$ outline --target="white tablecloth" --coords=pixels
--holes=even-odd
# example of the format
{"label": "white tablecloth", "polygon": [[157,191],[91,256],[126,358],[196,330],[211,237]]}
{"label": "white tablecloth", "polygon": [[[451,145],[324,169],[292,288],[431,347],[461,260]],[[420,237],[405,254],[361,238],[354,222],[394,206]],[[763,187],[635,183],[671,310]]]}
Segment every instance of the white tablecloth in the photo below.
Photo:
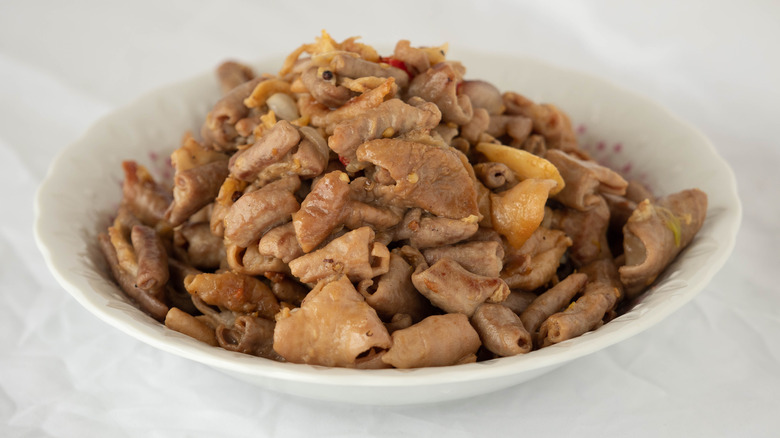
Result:
{"label": "white tablecloth", "polygon": [[[778,145],[780,3],[772,1],[537,2],[501,1],[426,2],[405,0],[372,5],[368,2],[271,2],[139,1],[43,1],[3,2],[0,6],[0,178],[3,210],[0,262],[0,436],[144,436],[518,436],[780,436],[780,288],[775,277],[780,259],[780,149]],[[497,393],[456,402],[418,407],[383,408],[325,403],[260,390],[201,365],[151,348],[113,329],[82,309],[51,277],[32,238],[33,196],[54,156],[101,116],[151,89],[210,69],[226,57],[254,60],[270,53],[283,55],[325,28],[338,39],[360,34],[367,43],[389,43],[404,37],[421,46],[440,43],[536,56],[550,62],[597,75],[651,97],[703,130],[736,171],[744,212],[743,224],[733,256],[705,290],[677,313],[642,334],[527,383]]]}

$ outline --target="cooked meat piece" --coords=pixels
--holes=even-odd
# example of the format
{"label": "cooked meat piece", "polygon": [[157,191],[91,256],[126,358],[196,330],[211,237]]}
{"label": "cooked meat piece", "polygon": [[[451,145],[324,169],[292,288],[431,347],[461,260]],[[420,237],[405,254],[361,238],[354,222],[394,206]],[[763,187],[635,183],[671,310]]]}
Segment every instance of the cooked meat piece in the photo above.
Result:
{"label": "cooked meat piece", "polygon": [[610,210],[603,197],[596,195],[597,202],[589,209],[584,211],[568,208],[554,210],[552,217],[552,228],[562,230],[573,242],[568,254],[571,259],[577,267],[588,264],[597,259],[612,257],[607,239],[607,232],[610,222]]}
{"label": "cooked meat piece", "polygon": [[531,333],[535,333],[541,325],[549,316],[562,310],[570,303],[577,293],[581,291],[588,281],[587,275],[580,273],[575,273],[570,275],[560,282],[540,295],[532,302],[528,306],[520,315],[524,327]]}
{"label": "cooked meat piece", "polygon": [[478,333],[482,343],[488,350],[502,357],[512,356],[530,352],[533,346],[532,338],[520,319],[512,310],[500,304],[483,303],[475,312],[471,319],[472,324]]}
{"label": "cooked meat piece", "polygon": [[266,275],[271,281],[271,290],[280,302],[284,302],[289,303],[295,306],[299,306],[310,290],[302,284],[284,275],[276,274]]}
{"label": "cooked meat piece", "polygon": [[519,316],[538,296],[532,292],[519,290],[516,290],[511,292],[501,304],[507,307]]}
{"label": "cooked meat piece", "polygon": [[111,275],[120,287],[123,292],[137,304],[145,312],[157,320],[163,322],[169,309],[165,304],[156,297],[156,293],[151,293],[143,290],[138,287],[135,282],[135,276],[123,270],[120,266],[117,256],[117,252],[107,234],[101,232],[98,236],[99,245],[109,267]]}
{"label": "cooked meat piece", "polygon": [[507,255],[501,277],[512,289],[520,289],[530,291],[534,290],[548,283],[553,277],[560,264],[561,259],[568,247],[572,245],[572,241],[561,231],[539,227],[518,251],[510,247],[505,248]]}
{"label": "cooked meat piece", "polygon": [[617,298],[618,302],[622,300],[624,296],[624,287],[620,279],[618,268],[615,262],[612,258],[601,258],[579,268],[579,272],[587,275],[590,283],[601,283],[613,288],[617,291]]}
{"label": "cooked meat piece", "polygon": [[431,65],[429,58],[425,51],[419,48],[411,47],[409,40],[399,40],[394,48],[393,58],[404,63],[410,73],[414,76],[429,69]]}
{"label": "cooked meat piece", "polygon": [[308,126],[298,127],[303,139],[291,156],[291,163],[294,173],[307,178],[315,177],[323,173],[328,163],[330,150],[326,141],[318,130]]}
{"label": "cooked meat piece", "polygon": [[300,187],[300,179],[296,176],[291,176],[265,186],[258,190],[243,195],[234,203],[225,217],[224,222],[225,229],[224,236],[227,241],[242,247],[247,247],[249,243],[258,239],[268,230],[290,220],[292,214],[299,210],[300,206],[293,193]]}
{"label": "cooked meat piece", "polygon": [[564,341],[578,336],[595,328],[600,325],[606,312],[614,306],[617,299],[617,291],[602,283],[588,283],[582,296],[571,306],[564,311],[552,315],[543,322],[539,331],[540,346],[546,346]]}
{"label": "cooked meat piece", "polygon": [[392,344],[390,336],[376,313],[354,288],[345,275],[336,280],[331,282],[320,282],[307,296],[300,308],[294,309],[290,313],[283,312],[278,319],[274,333],[273,349],[289,362],[328,366],[354,367],[359,356],[372,350],[387,350]]}
{"label": "cooked meat piece", "polygon": [[148,292],[159,294],[157,298],[162,299],[161,289],[167,284],[169,277],[168,260],[167,253],[162,241],[156,232],[152,229],[144,225],[136,225],[132,227],[131,236],[132,244],[136,255],[138,267],[135,281],[137,286],[141,289]]}
{"label": "cooked meat piece", "polygon": [[505,109],[501,92],[493,85],[488,82],[481,80],[464,80],[460,86],[460,93],[469,97],[473,108],[483,108],[491,115],[497,115],[502,113]]}
{"label": "cooked meat piece", "polygon": [[392,346],[381,359],[396,368],[414,368],[438,366],[446,366],[473,361],[474,356],[481,344],[477,333],[471,325],[465,315],[459,314],[447,314],[430,316],[408,328],[392,332]]}
{"label": "cooked meat piece", "polygon": [[483,107],[474,109],[472,118],[460,127],[460,136],[471,144],[475,144],[479,142],[483,135],[489,128],[491,118],[487,111]]}
{"label": "cooked meat piece", "polygon": [[270,165],[282,160],[290,150],[300,142],[301,138],[299,131],[291,124],[285,120],[281,120],[262,136],[250,147],[237,153],[231,157],[229,165],[231,175],[245,181],[253,181],[261,171]]}
{"label": "cooked meat piece", "polygon": [[460,125],[467,123],[473,117],[473,110],[471,102],[468,96],[457,93],[457,88],[463,77],[465,69],[459,62],[447,61],[435,65],[415,77],[411,82],[407,91],[407,97],[418,96],[429,102],[436,103],[442,114],[442,120]]}
{"label": "cooked meat piece", "polygon": [[373,190],[378,199],[384,204],[402,207],[419,207],[437,216],[453,219],[465,219],[479,214],[475,188],[469,173],[457,154],[451,149],[446,149],[419,143],[395,139],[376,139],[363,144],[358,148],[357,155],[359,160],[369,162],[388,171],[395,184],[390,185],[376,184]]}
{"label": "cooked meat piece", "polygon": [[394,78],[386,78],[384,82],[372,89],[368,90],[353,98],[343,105],[332,110],[325,106],[309,98],[305,95],[298,100],[299,107],[301,114],[305,117],[309,117],[311,126],[323,128],[326,133],[332,133],[335,125],[348,120],[360,117],[366,111],[375,108],[385,101],[396,96],[399,88],[395,83]]}
{"label": "cooked meat piece", "polygon": [[290,274],[289,266],[280,259],[272,256],[264,255],[260,254],[257,242],[251,242],[247,248],[232,244],[226,244],[225,248],[227,264],[231,270],[237,273],[245,275],[264,275],[268,273],[281,273]]}
{"label": "cooked meat piece", "polygon": [[236,87],[244,83],[253,79],[256,76],[251,68],[238,62],[230,61],[226,61],[219,65],[216,71],[217,75],[223,94],[227,94]]}
{"label": "cooked meat piece", "polygon": [[533,128],[533,123],[531,119],[523,116],[515,115],[509,115],[499,114],[490,116],[489,125],[485,132],[494,137],[499,138],[508,135],[511,139],[510,145],[517,147],[521,147],[529,137]]}
{"label": "cooked meat piece", "polygon": [[173,201],[168,208],[164,218],[174,226],[180,225],[192,215],[211,202],[217,195],[224,180],[228,175],[228,169],[227,160],[220,160],[176,173],[174,179]]}
{"label": "cooked meat piece", "polygon": [[476,175],[481,182],[486,188],[499,191],[508,189],[516,185],[519,181],[518,177],[509,167],[502,163],[492,162],[478,163],[473,166]]}
{"label": "cooked meat piece", "polygon": [[409,210],[395,229],[394,240],[408,240],[409,244],[416,248],[427,248],[453,244],[464,240],[470,237],[478,230],[479,226],[476,222],[444,218],[422,213],[421,209],[415,208]]}
{"label": "cooked meat piece", "polygon": [[617,173],[591,160],[583,160],[559,150],[549,150],[545,158],[556,166],[565,182],[565,187],[554,198],[568,207],[583,211],[593,207],[600,203],[598,195],[602,193],[624,195],[628,183]]}
{"label": "cooked meat piece", "polygon": [[197,318],[175,307],[171,307],[166,315],[164,322],[165,326],[169,328],[213,346],[219,346],[216,338],[215,331],[208,325]]}
{"label": "cooked meat piece", "polygon": [[530,118],[533,122],[533,131],[545,137],[547,147],[553,149],[559,149],[567,152],[577,150],[577,140],[569,118],[566,114],[552,104],[537,104],[519,94],[512,92],[507,92],[502,95],[507,115],[520,115]]}
{"label": "cooked meat piece", "polygon": [[655,197],[650,189],[646,186],[640,182],[636,180],[629,180],[628,185],[625,192],[625,197],[630,200],[637,204],[641,202],[646,199],[655,200]]}
{"label": "cooked meat piece", "polygon": [[418,322],[431,313],[431,307],[427,300],[416,290],[411,280],[411,276],[414,270],[396,250],[390,254],[388,272],[374,279],[371,286],[361,289],[367,303],[374,308],[383,320],[388,321],[398,314],[405,314],[409,316],[411,321]]}
{"label": "cooked meat piece", "polygon": [[655,203],[647,199],[640,203],[624,227],[624,243],[625,265],[619,268],[621,281],[625,284],[627,293],[631,299],[638,291],[650,285],[657,277],[692,240],[704,222],[707,208],[707,194],[697,189],[690,189],[660,198]]}
{"label": "cooked meat piece", "polygon": [[333,171],[323,176],[313,185],[311,190],[301,204],[300,209],[292,214],[293,224],[298,242],[303,251],[308,253],[319,245],[334,230],[340,225],[345,208],[350,199],[349,177],[345,173],[338,171]]}
{"label": "cooked meat piece", "polygon": [[532,134],[526,139],[519,148],[535,155],[542,157],[546,155],[547,151],[546,143],[544,137],[536,134]]}
{"label": "cooked meat piece", "polygon": [[391,334],[395,331],[407,328],[414,324],[411,316],[406,314],[399,314],[394,314],[390,322],[386,322],[385,326],[390,334]]}
{"label": "cooked meat piece", "polygon": [[197,223],[188,223],[179,227],[174,230],[174,245],[173,250],[177,257],[188,264],[200,269],[211,270],[218,268],[225,257],[225,251],[222,238],[211,233],[209,223],[205,222],[199,222]]}
{"label": "cooked meat piece", "polygon": [[169,287],[165,287],[165,300],[171,308],[178,308],[187,313],[195,315],[199,313],[193,302],[192,297],[184,287],[184,278],[188,275],[195,275],[202,272],[197,269],[172,257],[168,259],[169,271]]}
{"label": "cooked meat piece", "polygon": [[153,227],[164,224],[165,213],[171,201],[171,195],[161,189],[144,166],[138,164],[134,161],[124,161],[122,165],[125,176],[123,184],[123,196],[122,203],[127,206],[132,214],[146,225]]}
{"label": "cooked meat piece", "polygon": [[275,323],[274,321],[249,315],[242,315],[237,317],[232,327],[227,327],[221,324],[216,330],[216,335],[219,345],[227,350],[234,351],[279,361],[282,357],[273,350],[273,342]]}
{"label": "cooked meat piece", "polygon": [[354,96],[350,90],[343,86],[335,85],[336,79],[334,72],[329,73],[330,79],[327,79],[322,75],[318,73],[318,67],[314,66],[305,71],[301,76],[304,85],[309,92],[316,101],[328,107],[335,108],[342,106]]}
{"label": "cooked meat piece", "polygon": [[350,201],[347,205],[343,213],[342,218],[343,223],[350,229],[356,229],[365,226],[370,226],[376,230],[387,230],[399,223],[402,219],[403,215],[403,209],[399,208],[390,208],[380,207],[355,201]]}
{"label": "cooked meat piece", "polygon": [[500,243],[493,241],[484,241],[480,242],[468,242],[455,245],[435,247],[426,249],[422,251],[428,264],[432,265],[442,258],[448,258],[455,261],[467,270],[475,274],[488,277],[498,277],[502,269],[503,265],[504,249]]}
{"label": "cooked meat piece", "polygon": [[405,103],[399,99],[391,99],[381,103],[378,107],[368,110],[358,118],[349,119],[335,126],[333,134],[328,140],[329,147],[338,154],[347,164],[348,170],[359,170],[362,166],[358,164],[356,153],[359,146],[369,140],[398,135],[416,129],[428,130],[437,126],[441,117],[441,113],[433,103],[416,101],[416,106]]}
{"label": "cooked meat piece", "polygon": [[255,78],[234,88],[220,100],[216,104],[207,115],[201,130],[201,135],[206,146],[219,151],[232,151],[236,149],[238,133],[235,128],[236,123],[248,116],[251,111],[244,105],[244,101],[264,78]]}
{"label": "cooked meat piece", "polygon": [[474,274],[468,271],[452,259],[442,258],[429,268],[424,270],[418,268],[412,276],[412,281],[416,288],[437,307],[449,313],[462,313],[470,317],[482,302],[502,302],[510,292],[503,280],[495,277],[487,277]]}
{"label": "cooked meat piece", "polygon": [[280,308],[276,298],[268,287],[261,281],[253,277],[227,271],[218,274],[203,273],[186,277],[184,281],[185,287],[189,293],[198,297],[207,304],[240,313],[251,313],[255,312],[259,315],[272,320]]}
{"label": "cooked meat piece", "polygon": [[320,249],[290,261],[289,265],[292,274],[304,283],[312,283],[327,278],[343,274],[349,277],[350,281],[357,282],[372,278],[385,273],[389,271],[389,251],[385,245],[374,241],[374,231],[368,227],[362,227],[335,239]]}
{"label": "cooked meat piece", "polygon": [[387,65],[383,65],[378,63],[365,60],[357,56],[350,56],[346,54],[336,54],[331,60],[330,65],[332,72],[342,77],[355,78],[359,78],[371,76],[384,78],[393,77],[397,85],[402,88],[406,88],[409,82],[409,75],[401,69]]}
{"label": "cooked meat piece", "polygon": [[304,253],[297,241],[294,227],[292,221],[283,225],[278,226],[265,233],[260,239],[258,248],[260,255],[272,256],[281,260],[285,263],[289,263],[290,261],[303,255]]}

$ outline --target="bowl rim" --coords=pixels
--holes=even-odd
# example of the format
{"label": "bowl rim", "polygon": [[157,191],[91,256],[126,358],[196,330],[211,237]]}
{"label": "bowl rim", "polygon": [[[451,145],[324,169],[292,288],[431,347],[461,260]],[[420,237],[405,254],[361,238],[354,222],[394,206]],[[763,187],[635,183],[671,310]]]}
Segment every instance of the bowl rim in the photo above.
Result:
{"label": "bowl rim", "polygon": [[[675,299],[656,305],[637,317],[624,319],[625,314],[596,331],[592,331],[574,339],[523,355],[455,366],[422,368],[410,370],[387,369],[381,370],[360,370],[278,362],[246,355],[208,346],[159,324],[156,330],[132,320],[120,310],[106,306],[105,300],[91,290],[82,274],[68,268],[68,254],[57,249],[56,204],[50,202],[58,181],[67,171],[62,163],[90,149],[88,140],[100,126],[110,123],[132,109],[156,98],[162,91],[210,78],[212,73],[204,73],[151,90],[129,103],[101,117],[77,140],[61,150],[51,164],[36,193],[34,205],[34,237],[48,268],[60,285],[87,310],[111,326],[151,346],[225,371],[258,377],[332,386],[388,387],[430,385],[492,379],[560,365],[613,345],[648,329],[667,317],[698,294],[722,267],[733,251],[742,216],[742,208],[737,189],[737,182],[733,171],[706,136],[693,126],[650,98],[591,74],[555,65],[537,58],[514,54],[514,58],[568,75],[574,75],[601,87],[607,87],[624,96],[647,107],[690,133],[698,145],[716,161],[728,191],[724,196],[730,200],[729,208],[716,219],[727,226],[728,234],[719,237],[719,246],[704,269],[695,274],[701,280],[686,286],[686,290]],[[477,55],[465,46],[457,51],[459,58],[494,56],[499,54],[484,51]],[[622,318],[625,322],[616,330],[603,330]]]}

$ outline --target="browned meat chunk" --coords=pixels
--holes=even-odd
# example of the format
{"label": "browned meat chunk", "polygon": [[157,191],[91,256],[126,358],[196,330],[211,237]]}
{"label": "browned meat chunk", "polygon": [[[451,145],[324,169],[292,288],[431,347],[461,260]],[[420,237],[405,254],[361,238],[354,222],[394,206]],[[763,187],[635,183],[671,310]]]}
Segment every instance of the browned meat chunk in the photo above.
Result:
{"label": "browned meat chunk", "polygon": [[583,160],[558,150],[549,150],[545,157],[549,161],[557,168],[565,182],[565,186],[554,198],[568,207],[583,211],[593,207],[600,203],[599,197],[600,193],[623,195],[628,184],[619,174],[591,160]]}
{"label": "browned meat chunk", "polygon": [[316,101],[328,107],[335,108],[342,106],[353,97],[352,91],[343,86],[335,85],[336,79],[334,72],[327,74],[328,70],[319,75],[317,67],[311,67],[301,75],[301,79],[305,87]]}
{"label": "browned meat chunk", "polygon": [[252,241],[247,248],[232,244],[226,244],[225,249],[227,263],[231,270],[237,273],[245,275],[265,275],[269,273],[289,273],[289,266],[276,257],[260,254],[257,243]]}
{"label": "browned meat chunk", "polygon": [[228,242],[246,248],[251,242],[259,239],[265,232],[274,227],[290,220],[292,214],[299,210],[300,206],[293,193],[300,187],[300,181],[297,176],[292,176],[265,186],[258,190],[243,195],[235,202],[226,215],[224,221],[225,230],[224,235]]}
{"label": "browned meat chunk", "polygon": [[121,268],[117,255],[117,252],[107,234],[101,232],[98,237],[100,248],[109,266],[111,274],[124,293],[136,303],[145,312],[158,321],[164,321],[169,309],[164,303],[153,294],[139,288],[135,283],[135,276]]}
{"label": "browned meat chunk", "polygon": [[280,309],[277,299],[266,285],[256,278],[227,271],[222,273],[214,274],[205,273],[185,277],[185,287],[189,293],[196,296],[208,304],[241,313],[255,313],[272,320]]}
{"label": "browned meat chunk", "polygon": [[473,109],[469,96],[457,94],[457,86],[462,80],[465,69],[460,63],[448,61],[437,64],[419,75],[412,80],[407,91],[407,96],[418,96],[427,101],[435,103],[441,111],[443,121],[461,125],[470,121],[473,115]]}
{"label": "browned meat chunk", "polygon": [[483,345],[490,351],[500,356],[506,357],[530,352],[533,346],[532,338],[520,319],[512,310],[500,304],[485,303],[479,306],[470,321],[478,333]]}
{"label": "browned meat chunk", "polygon": [[520,315],[524,327],[531,333],[535,333],[546,319],[550,316],[562,310],[571,302],[574,297],[585,285],[588,279],[587,275],[579,273],[574,273],[537,297]]}
{"label": "browned meat chunk", "polygon": [[552,104],[537,104],[519,94],[512,92],[506,92],[503,96],[506,113],[510,115],[520,115],[532,119],[534,132],[544,136],[548,148],[566,151],[574,151],[578,149],[576,136],[572,127],[571,122],[567,115]]}
{"label": "browned meat chunk", "polygon": [[412,74],[415,75],[424,72],[430,68],[431,64],[428,56],[425,51],[419,48],[411,47],[409,40],[399,40],[394,48],[393,58],[403,62]]}
{"label": "browned meat chunk", "polygon": [[395,230],[394,240],[408,240],[410,245],[416,248],[428,248],[457,243],[470,237],[479,229],[479,223],[433,216],[427,214],[423,215],[421,209],[416,208],[409,210]]}
{"label": "browned meat chunk", "polygon": [[436,306],[449,313],[462,313],[470,317],[481,303],[486,302],[502,302],[509,293],[509,289],[504,281],[498,278],[479,276],[468,271],[452,259],[444,258],[438,261],[429,268],[424,270],[419,267],[412,276],[412,282],[418,290]]}
{"label": "browned meat chunk", "polygon": [[362,58],[345,54],[336,54],[331,60],[330,65],[332,72],[340,76],[351,78],[359,78],[371,76],[384,78],[393,77],[396,83],[399,87],[404,88],[408,85],[409,80],[409,76],[401,69],[384,64],[384,65],[362,59]]}
{"label": "browned meat chunk", "polygon": [[488,82],[481,80],[466,80],[461,83],[460,88],[461,94],[469,97],[473,108],[483,108],[491,115],[501,114],[505,109],[501,92],[493,85]]}
{"label": "browned meat chunk", "polygon": [[532,131],[533,123],[531,119],[523,116],[515,115],[505,115],[491,115],[489,126],[486,131],[491,136],[498,138],[508,135],[511,139],[510,145],[516,147],[521,147],[529,137]]}
{"label": "browned meat chunk", "polygon": [[242,315],[237,317],[232,327],[227,327],[223,325],[218,326],[216,330],[216,335],[219,345],[227,350],[234,351],[275,360],[280,360],[281,356],[273,350],[273,340],[275,324],[274,321],[249,315]]}
{"label": "browned meat chunk", "polygon": [[553,213],[551,227],[562,230],[572,241],[572,245],[569,251],[569,255],[576,266],[582,266],[600,258],[612,258],[607,239],[607,232],[610,222],[610,210],[603,197],[596,195],[597,202],[590,209],[583,211],[567,208],[557,210]]}
{"label": "browned meat chunk", "polygon": [[385,245],[374,241],[374,231],[368,227],[364,227],[345,234],[335,239],[320,249],[290,261],[289,265],[292,274],[304,283],[311,283],[331,277],[343,274],[349,277],[350,281],[359,282],[389,272],[389,251]]}
{"label": "browned meat chunk", "polygon": [[620,277],[625,286],[630,297],[653,282],[657,277],[692,240],[704,222],[707,208],[707,194],[697,189],[689,189],[663,197],[654,202],[646,199],[639,204],[624,228],[624,243],[625,265],[619,268]]}
{"label": "browned meat chunk", "polygon": [[405,103],[399,99],[389,99],[373,109],[368,110],[358,118],[349,119],[337,125],[328,141],[330,148],[338,154],[347,165],[347,170],[357,170],[362,167],[357,164],[356,152],[359,146],[369,140],[398,135],[416,129],[429,130],[438,125],[441,115],[436,105],[428,102],[418,102],[415,106]]}
{"label": "browned meat chunk", "polygon": [[335,229],[340,225],[344,210],[350,198],[349,178],[344,172],[334,171],[323,176],[313,185],[311,190],[301,204],[300,209],[293,213],[292,218],[297,240],[304,252],[309,252],[318,246]]}
{"label": "browned meat chunk", "polygon": [[255,76],[254,71],[249,67],[236,61],[227,61],[219,65],[216,71],[217,75],[223,94],[227,94],[236,87],[248,81],[252,80]]}
{"label": "browned meat chunk", "polygon": [[475,274],[488,277],[498,277],[502,269],[503,265],[504,250],[501,244],[495,241],[477,241],[462,243],[457,245],[436,247],[423,250],[422,252],[428,264],[433,266],[439,259],[448,258],[454,260],[464,268],[469,271]]}
{"label": "browned meat chunk", "polygon": [[303,255],[304,253],[297,241],[295,231],[292,222],[271,229],[265,233],[259,242],[258,250],[261,255],[272,256],[283,261],[285,263],[289,263],[290,261]]}
{"label": "browned meat chunk", "polygon": [[154,227],[164,222],[165,213],[171,201],[171,196],[160,188],[145,167],[133,161],[124,161],[122,165],[125,176],[123,184],[123,204],[127,206],[131,213],[146,225]]}
{"label": "browned meat chunk", "polygon": [[175,229],[174,234],[174,250],[176,257],[190,265],[200,269],[209,270],[218,268],[221,262],[225,257],[225,251],[222,238],[211,233],[209,223],[205,222],[199,222],[197,223],[187,223]]}
{"label": "browned meat chunk", "polygon": [[476,192],[470,176],[459,156],[452,150],[424,144],[395,139],[376,139],[363,144],[358,148],[357,155],[359,160],[369,162],[388,171],[395,184],[377,184],[373,190],[378,199],[385,204],[403,207],[419,207],[437,216],[453,219],[477,218],[479,214]]}
{"label": "browned meat chunk", "polygon": [[473,361],[476,353],[481,344],[477,333],[471,325],[465,315],[459,314],[447,314],[430,316],[408,328],[392,332],[392,346],[382,358],[383,361],[397,368],[413,368],[439,366],[446,366]]}
{"label": "browned meat chunk", "polygon": [[174,226],[180,225],[192,215],[211,202],[216,197],[223,182],[228,175],[227,160],[220,160],[183,171],[177,171],[174,179],[173,202],[166,211],[165,218]]}
{"label": "browned meat chunk", "polygon": [[235,128],[235,124],[249,115],[249,109],[244,104],[244,99],[250,96],[257,84],[264,80],[263,78],[255,78],[234,88],[218,102],[208,114],[201,130],[201,135],[207,147],[222,151],[232,151],[236,149],[239,135]]}
{"label": "browned meat chunk", "polygon": [[376,313],[353,287],[348,278],[344,276],[332,282],[320,282],[307,296],[300,307],[288,313],[283,312],[277,322],[274,334],[273,349],[289,362],[328,366],[354,367],[359,356],[369,353],[372,349],[383,350],[390,348],[392,342],[390,336]]}
{"label": "browned meat chunk", "polygon": [[161,239],[153,229],[143,225],[136,225],[132,227],[131,236],[132,244],[136,255],[138,267],[135,282],[138,287],[145,291],[150,291],[159,290],[167,284],[169,277],[168,260],[167,253]]}
{"label": "browned meat chunk", "polygon": [[553,277],[560,264],[560,260],[572,242],[564,233],[558,230],[551,230],[544,227],[539,227],[519,250],[508,249],[507,256],[501,276],[510,287],[531,291],[536,289],[548,283]]}
{"label": "browned meat chunk", "polygon": [[545,346],[561,342],[578,336],[599,326],[606,312],[615,305],[617,298],[617,291],[602,283],[588,283],[582,296],[571,306],[562,312],[552,315],[543,322],[539,331],[540,345]]}
{"label": "browned meat chunk", "polygon": [[287,121],[283,120],[278,122],[267,132],[262,136],[250,147],[233,155],[229,162],[230,173],[237,178],[246,181],[253,181],[261,171],[270,165],[283,159],[291,149],[300,142],[301,136],[297,129]]}
{"label": "browned meat chunk", "polygon": [[419,321],[429,314],[431,310],[429,303],[415,288],[411,280],[411,276],[414,269],[395,251],[390,254],[389,271],[373,281],[372,285],[361,290],[365,297],[367,303],[376,310],[380,317],[387,321],[391,320],[396,314],[406,314],[415,322]]}
{"label": "browned meat chunk", "polygon": [[502,163],[491,162],[480,163],[473,166],[476,175],[483,185],[487,188],[493,190],[505,190],[511,188],[519,182],[517,175],[506,165]]}

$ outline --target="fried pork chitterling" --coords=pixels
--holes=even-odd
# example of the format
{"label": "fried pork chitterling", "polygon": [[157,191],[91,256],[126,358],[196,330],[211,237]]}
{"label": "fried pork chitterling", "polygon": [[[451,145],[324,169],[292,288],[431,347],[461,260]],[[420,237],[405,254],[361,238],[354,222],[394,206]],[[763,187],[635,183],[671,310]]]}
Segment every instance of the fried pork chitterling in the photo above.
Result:
{"label": "fried pork chitterling", "polygon": [[657,197],[647,188],[594,161],[579,146],[570,118],[553,104],[535,102],[514,91],[502,91],[484,78],[470,78],[464,64],[447,58],[447,47],[418,47],[403,39],[387,57],[352,37],[339,43],[324,31],[319,38],[292,51],[276,75],[229,60],[216,69],[222,92],[196,135],[188,133],[172,155],[173,181],[157,181],[141,163],[124,161],[123,199],[112,225],[97,238],[111,275],[130,301],[165,326],[214,346],[278,361],[365,369],[446,366],[531,352],[599,328],[631,304],[691,242],[706,219],[707,196],[697,188]]}

